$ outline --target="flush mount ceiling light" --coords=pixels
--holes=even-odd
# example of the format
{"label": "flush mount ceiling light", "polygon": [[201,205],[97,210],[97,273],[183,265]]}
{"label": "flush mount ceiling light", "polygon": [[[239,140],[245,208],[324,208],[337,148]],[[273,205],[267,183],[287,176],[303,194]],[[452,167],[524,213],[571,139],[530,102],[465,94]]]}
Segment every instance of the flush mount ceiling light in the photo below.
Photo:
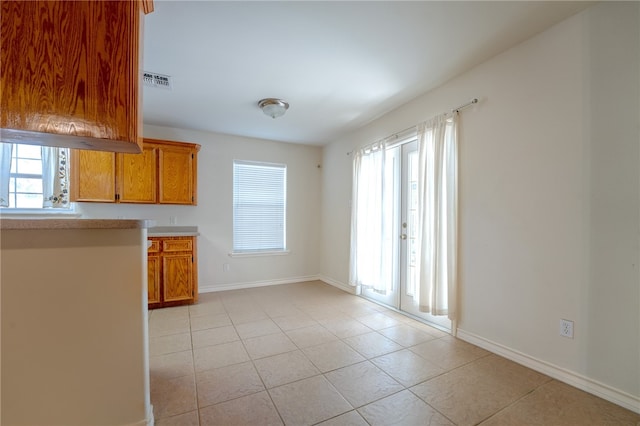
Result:
{"label": "flush mount ceiling light", "polygon": [[259,101],[258,105],[262,110],[265,114],[275,119],[283,115],[289,107],[288,103],[276,98],[266,98]]}

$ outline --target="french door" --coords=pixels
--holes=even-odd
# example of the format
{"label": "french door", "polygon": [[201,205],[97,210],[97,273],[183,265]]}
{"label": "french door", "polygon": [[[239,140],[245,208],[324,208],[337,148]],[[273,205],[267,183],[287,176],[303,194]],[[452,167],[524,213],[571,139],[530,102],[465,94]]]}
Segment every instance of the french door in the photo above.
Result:
{"label": "french door", "polygon": [[389,148],[386,153],[385,166],[385,182],[387,193],[392,195],[388,200],[389,205],[386,211],[393,216],[393,230],[390,234],[390,238],[385,242],[393,253],[393,281],[388,287],[386,293],[382,293],[366,288],[361,291],[363,296],[407,313],[445,329],[451,330],[451,321],[445,316],[435,316],[420,311],[418,300],[418,279],[416,267],[417,256],[418,210],[418,153],[417,140],[409,142]]}

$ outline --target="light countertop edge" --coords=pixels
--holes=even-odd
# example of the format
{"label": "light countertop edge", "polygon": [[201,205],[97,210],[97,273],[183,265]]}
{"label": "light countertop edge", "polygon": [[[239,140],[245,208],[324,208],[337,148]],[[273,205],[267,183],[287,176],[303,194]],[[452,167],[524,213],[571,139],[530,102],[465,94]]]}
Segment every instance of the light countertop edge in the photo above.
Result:
{"label": "light countertop edge", "polygon": [[154,237],[179,237],[194,236],[198,236],[201,234],[198,232],[174,232],[156,233],[158,232],[151,233],[149,231],[147,235],[149,238]]}
{"label": "light countertop edge", "polygon": [[0,229],[5,230],[53,230],[76,229],[141,229],[150,228],[154,226],[156,222],[152,220],[106,219],[24,219],[2,218],[0,221]]}
{"label": "light countertop edge", "polygon": [[148,229],[148,237],[168,237],[191,236],[199,236],[198,227],[196,226],[157,226]]}

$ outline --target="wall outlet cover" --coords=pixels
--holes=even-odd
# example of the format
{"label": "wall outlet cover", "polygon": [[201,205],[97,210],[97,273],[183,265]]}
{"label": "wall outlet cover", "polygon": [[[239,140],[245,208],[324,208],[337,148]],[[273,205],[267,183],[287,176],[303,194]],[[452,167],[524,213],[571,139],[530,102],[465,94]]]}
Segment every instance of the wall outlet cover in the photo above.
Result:
{"label": "wall outlet cover", "polygon": [[572,320],[561,319],[560,324],[560,334],[561,336],[573,339],[573,328],[574,324]]}

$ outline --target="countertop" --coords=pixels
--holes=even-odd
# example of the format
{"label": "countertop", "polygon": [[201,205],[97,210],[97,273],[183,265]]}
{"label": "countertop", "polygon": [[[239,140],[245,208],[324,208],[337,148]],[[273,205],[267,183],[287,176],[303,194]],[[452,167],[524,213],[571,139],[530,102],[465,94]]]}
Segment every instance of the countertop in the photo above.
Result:
{"label": "countertop", "polygon": [[151,220],[105,219],[0,219],[0,229],[5,230],[42,230],[85,229],[138,229],[151,228],[156,222]]}
{"label": "countertop", "polygon": [[158,226],[149,228],[147,233],[148,237],[162,237],[185,236],[198,236],[199,234],[197,226]]}

